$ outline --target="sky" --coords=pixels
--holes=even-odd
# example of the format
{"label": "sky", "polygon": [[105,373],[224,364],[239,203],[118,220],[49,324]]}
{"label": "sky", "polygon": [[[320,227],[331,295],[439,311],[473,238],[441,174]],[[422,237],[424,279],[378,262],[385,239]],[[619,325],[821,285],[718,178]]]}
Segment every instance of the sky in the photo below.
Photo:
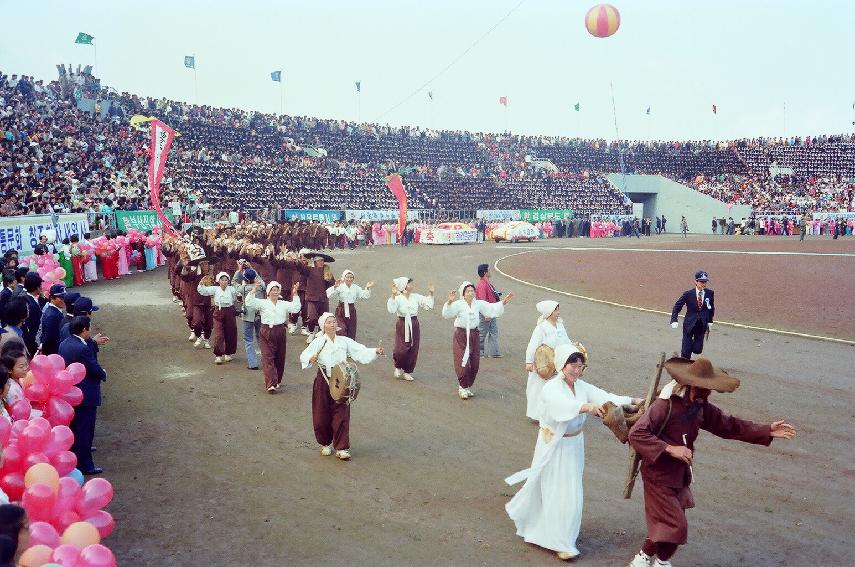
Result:
{"label": "sky", "polygon": [[[616,35],[603,39],[588,35],[583,18],[594,2],[571,0],[399,0],[257,1],[183,0],[130,2],[91,0],[81,2],[0,0],[5,25],[0,47],[0,70],[45,79],[56,78],[56,63],[95,64],[96,48],[73,44],[78,31],[94,35],[97,48],[97,74],[108,87],[143,95],[277,113],[283,105],[286,114],[446,129],[604,138],[674,140],[729,139],[763,136],[800,136],[852,132],[855,118],[855,50],[851,41],[855,3],[847,1],[758,0],[732,1],[614,0],[622,21]],[[183,66],[184,55],[196,55],[196,72]],[[283,84],[271,82],[270,71],[282,69]],[[499,105],[499,96],[508,96],[508,108]]]}

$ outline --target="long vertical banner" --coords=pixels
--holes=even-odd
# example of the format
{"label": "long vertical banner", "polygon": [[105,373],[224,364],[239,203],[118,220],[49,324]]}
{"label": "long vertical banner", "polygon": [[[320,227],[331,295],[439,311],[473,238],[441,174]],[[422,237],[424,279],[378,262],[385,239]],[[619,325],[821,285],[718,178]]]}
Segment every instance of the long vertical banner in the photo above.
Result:
{"label": "long vertical banner", "polygon": [[163,213],[159,197],[160,188],[170,147],[176,133],[160,120],[154,118],[151,122],[151,153],[148,176],[148,180],[152,204],[159,218],[163,224],[164,230],[169,235],[175,235],[174,226]]}
{"label": "long vertical banner", "polygon": [[399,213],[398,234],[401,235],[405,229],[407,221],[407,196],[402,181],[401,177],[397,172],[387,177],[387,185],[392,192],[399,204]]}

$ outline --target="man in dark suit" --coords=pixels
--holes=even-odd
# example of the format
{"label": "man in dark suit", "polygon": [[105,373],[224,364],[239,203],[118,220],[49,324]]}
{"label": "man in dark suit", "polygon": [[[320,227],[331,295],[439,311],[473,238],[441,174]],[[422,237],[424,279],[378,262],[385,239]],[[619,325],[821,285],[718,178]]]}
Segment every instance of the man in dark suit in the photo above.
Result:
{"label": "man in dark suit", "polygon": [[5,326],[5,320],[3,320],[3,314],[5,310],[5,307],[17,286],[17,282],[14,270],[7,269],[3,271],[2,281],[3,288],[0,292],[0,325]]}
{"label": "man in dark suit", "polygon": [[47,355],[54,354],[58,352],[60,341],[60,331],[63,323],[64,315],[66,290],[64,284],[55,284],[50,287],[48,301],[42,313],[41,324],[40,342],[42,354]]}
{"label": "man in dark suit", "polygon": [[692,354],[702,354],[704,337],[707,330],[712,328],[715,308],[713,290],[706,288],[709,277],[705,271],[698,271],[695,275],[695,288],[684,292],[673,306],[671,318],[671,327],[677,329],[678,315],[685,304],[686,308],[686,315],[684,320],[681,356],[686,359],[690,359]]}
{"label": "man in dark suit", "polygon": [[80,316],[73,319],[69,326],[71,336],[60,344],[59,351],[67,366],[77,361],[86,367],[86,377],[77,385],[83,393],[83,401],[75,409],[75,415],[70,425],[74,435],[74,442],[71,449],[77,456],[79,469],[86,475],[101,474],[103,469],[94,465],[92,454],[92,446],[98,407],[101,403],[101,382],[106,380],[106,372],[99,364],[89,343],[90,335],[90,318]]}
{"label": "man in dark suit", "polygon": [[24,277],[25,298],[27,302],[28,310],[28,315],[24,330],[24,341],[29,353],[31,357],[36,355],[39,347],[37,338],[40,328],[42,313],[42,306],[41,287],[43,280],[36,272],[30,272]]}

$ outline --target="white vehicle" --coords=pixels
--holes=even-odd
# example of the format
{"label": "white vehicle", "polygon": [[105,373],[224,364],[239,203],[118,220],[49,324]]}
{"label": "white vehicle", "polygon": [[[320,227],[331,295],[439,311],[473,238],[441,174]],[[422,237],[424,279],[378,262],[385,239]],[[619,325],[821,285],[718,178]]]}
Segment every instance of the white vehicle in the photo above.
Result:
{"label": "white vehicle", "polygon": [[526,241],[530,242],[538,239],[540,235],[540,231],[533,225],[524,221],[511,221],[499,226],[492,231],[492,238],[497,243],[503,241],[513,242]]}
{"label": "white vehicle", "polygon": [[442,223],[435,227],[422,229],[420,235],[419,242],[423,244],[458,244],[473,243],[477,241],[477,230],[466,223]]}

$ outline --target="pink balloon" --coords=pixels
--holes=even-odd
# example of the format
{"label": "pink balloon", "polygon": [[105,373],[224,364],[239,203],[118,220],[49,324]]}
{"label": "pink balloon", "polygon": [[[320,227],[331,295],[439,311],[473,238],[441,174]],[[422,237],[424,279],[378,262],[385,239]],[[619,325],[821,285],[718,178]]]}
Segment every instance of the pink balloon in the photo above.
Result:
{"label": "pink balloon", "polygon": [[50,435],[50,439],[47,446],[48,453],[56,453],[62,451],[66,451],[70,449],[74,440],[74,435],[69,426],[59,425],[52,428]]}
{"label": "pink balloon", "polygon": [[60,541],[60,537],[55,528],[49,523],[42,521],[37,521],[30,524],[29,533],[30,531],[30,545],[37,545],[41,544],[46,545],[52,549],[58,546]]}
{"label": "pink balloon", "polygon": [[56,453],[50,457],[50,462],[56,469],[60,476],[65,476],[75,469],[77,465],[77,458],[74,452],[65,450]]}
{"label": "pink balloon", "polygon": [[50,460],[48,456],[44,453],[40,452],[31,453],[24,458],[23,469],[25,471],[29,470],[30,467],[36,464],[42,463],[46,463],[50,464]]}
{"label": "pink balloon", "polygon": [[72,386],[68,391],[63,393],[59,394],[59,397],[67,402],[72,406],[76,406],[80,404],[83,400],[84,395],[80,389],[76,386]]}
{"label": "pink balloon", "polygon": [[51,282],[56,279],[56,276],[54,271],[53,270],[49,270],[42,276],[44,281],[45,280]]}
{"label": "pink balloon", "polygon": [[[67,512],[73,512],[82,494],[82,489],[75,479],[68,477],[61,477],[59,481],[59,485],[57,489],[57,496],[53,511],[53,518],[57,519]],[[79,517],[68,523],[79,520]]]}
{"label": "pink balloon", "polygon": [[21,433],[25,429],[29,426],[29,420],[19,420],[12,423],[11,433],[11,437],[12,441],[16,442]]}
{"label": "pink balloon", "polygon": [[11,416],[13,420],[25,420],[29,419],[32,407],[29,401],[25,399],[23,399],[16,402],[13,405],[11,409]]}
{"label": "pink balloon", "polygon": [[51,487],[45,484],[39,483],[32,485],[26,489],[23,495],[22,503],[27,512],[30,521],[34,521],[38,522],[42,521],[46,522],[51,519],[54,503],[55,505],[56,495]]}
{"label": "pink balloon", "polygon": [[67,367],[66,370],[78,378],[78,383],[84,379],[86,374],[86,369],[83,364],[78,362],[74,362]]}
{"label": "pink balloon", "polygon": [[42,451],[45,447],[50,438],[50,434],[38,426],[30,425],[23,430],[18,439],[19,446],[24,453],[36,453]]}
{"label": "pink balloon", "polygon": [[103,478],[93,478],[85,483],[82,490],[83,494],[81,501],[81,507],[77,508],[82,514],[82,510],[99,510],[106,506],[113,499],[113,488],[110,482]]}
{"label": "pink balloon", "polygon": [[66,401],[57,397],[52,397],[47,404],[47,408],[48,418],[51,423],[55,425],[69,425],[74,415],[74,408]]}
{"label": "pink balloon", "polygon": [[60,532],[64,532],[66,528],[72,524],[80,521],[80,515],[76,511],[72,510],[66,510],[58,515],[55,520],[55,524]]}
{"label": "pink balloon", "polygon": [[10,501],[19,501],[24,493],[25,486],[23,474],[20,472],[9,472],[0,479],[0,487],[8,496]]}
{"label": "pink balloon", "polygon": [[45,384],[38,383],[34,383],[25,387],[24,392],[26,398],[32,402],[43,402],[47,400],[50,394],[49,389]]}
{"label": "pink balloon", "polygon": [[113,532],[115,525],[115,521],[111,514],[103,510],[99,510],[90,516],[86,517],[84,521],[88,522],[95,526],[101,536],[102,540],[107,537]]}
{"label": "pink balloon", "polygon": [[60,394],[66,392],[78,382],[77,378],[65,369],[56,372],[50,385],[50,391],[55,394]]}
{"label": "pink balloon", "polygon": [[6,419],[0,419],[0,446],[5,446],[9,439],[11,432],[12,424]]}
{"label": "pink balloon", "polygon": [[50,433],[52,427],[48,420],[43,417],[39,416],[29,420],[29,424],[37,427],[49,433]]}
{"label": "pink balloon", "polygon": [[53,551],[51,558],[53,561],[58,563],[64,567],[76,567],[78,559],[81,553],[81,550],[75,546],[67,544],[57,546]]}
{"label": "pink balloon", "polygon": [[47,356],[41,355],[36,355],[30,362],[30,370],[32,371],[35,382],[41,384],[48,385],[54,372],[51,364],[49,361]]}
{"label": "pink balloon", "polygon": [[61,370],[65,370],[66,367],[64,359],[58,354],[52,354],[47,357],[53,368],[55,373]]}
{"label": "pink balloon", "polygon": [[61,280],[65,278],[66,274],[66,270],[61,267],[57,267],[59,268],[55,268],[54,272],[56,276],[57,279]]}
{"label": "pink balloon", "polygon": [[10,445],[3,450],[3,464],[2,469],[4,473],[17,472],[22,472],[21,468],[23,464],[23,457],[18,446]]}
{"label": "pink balloon", "polygon": [[86,547],[82,550],[75,566],[76,567],[116,567],[116,560],[114,555],[107,547],[100,544],[94,544]]}

